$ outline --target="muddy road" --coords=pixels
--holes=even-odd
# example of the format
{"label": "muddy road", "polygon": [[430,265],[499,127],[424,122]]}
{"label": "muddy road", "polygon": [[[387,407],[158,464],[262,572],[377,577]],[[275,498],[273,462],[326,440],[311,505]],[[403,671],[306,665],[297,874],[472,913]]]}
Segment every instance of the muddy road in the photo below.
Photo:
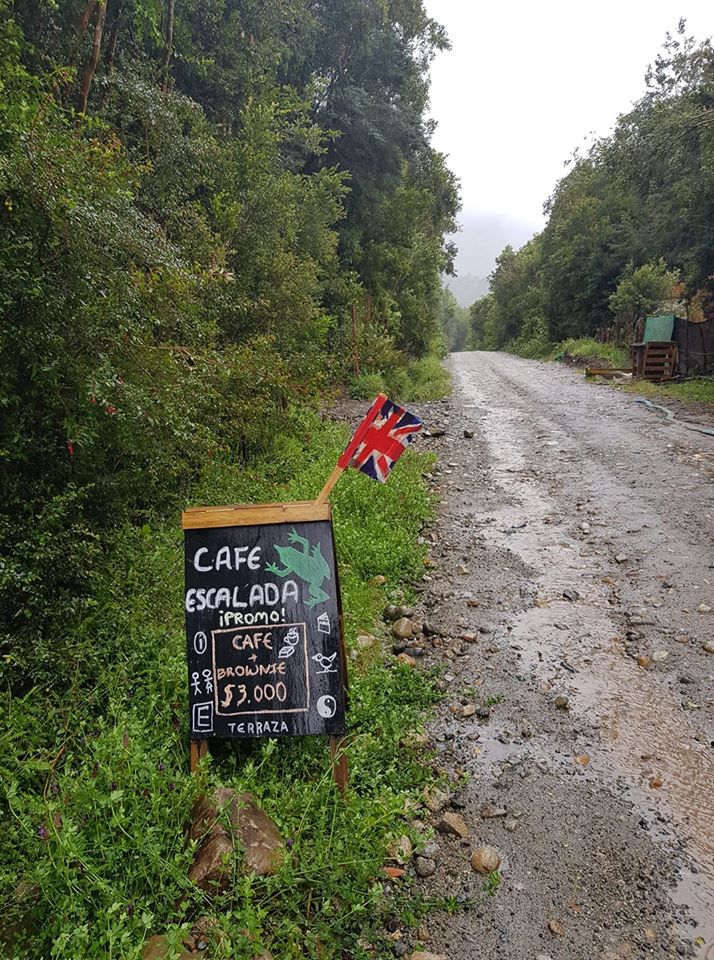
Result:
{"label": "muddy road", "polygon": [[[437,634],[427,641],[426,662],[446,664],[444,704],[430,730],[442,767],[453,783],[468,777],[467,786],[434,803],[433,825],[445,810],[462,814],[471,832],[465,839],[438,833],[426,851],[433,875],[416,881],[427,896],[449,895],[464,908],[432,919],[421,944],[408,945],[459,960],[489,955],[510,960],[578,960],[686,956],[714,958],[714,441],[635,403],[634,396],[586,382],[577,371],[500,354],[462,353],[451,357],[454,391],[451,402],[422,406],[433,437],[425,442],[440,455],[439,466],[428,479],[442,501],[439,519],[428,535],[431,563],[415,619],[424,619]],[[486,843],[503,857],[500,887],[489,895],[468,861],[473,850]]]}

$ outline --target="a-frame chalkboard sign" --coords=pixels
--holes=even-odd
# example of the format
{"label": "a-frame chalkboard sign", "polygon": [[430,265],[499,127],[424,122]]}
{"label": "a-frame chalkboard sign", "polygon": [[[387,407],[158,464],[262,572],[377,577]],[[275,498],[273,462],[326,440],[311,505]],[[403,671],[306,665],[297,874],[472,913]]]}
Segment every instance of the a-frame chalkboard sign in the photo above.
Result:
{"label": "a-frame chalkboard sign", "polygon": [[347,680],[338,575],[329,503],[319,501],[187,509],[181,517],[185,536],[185,606],[189,694],[189,730],[192,771],[211,738],[247,738],[315,734],[329,735],[336,779],[342,790],[346,784],[346,760],[339,748],[339,738],[344,736]]}

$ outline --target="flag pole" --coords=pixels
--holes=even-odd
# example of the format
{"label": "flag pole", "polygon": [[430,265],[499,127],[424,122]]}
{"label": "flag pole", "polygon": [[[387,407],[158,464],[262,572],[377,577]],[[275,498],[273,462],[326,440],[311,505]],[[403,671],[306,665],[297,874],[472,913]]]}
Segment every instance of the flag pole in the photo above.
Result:
{"label": "flag pole", "polygon": [[337,465],[333,470],[315,501],[315,503],[320,504],[326,503],[331,492],[337,482],[345,469]]}
{"label": "flag pole", "polygon": [[376,418],[388,398],[386,394],[380,393],[378,395],[341,456],[315,501],[318,505],[326,503],[331,492],[341,476],[347,468],[354,454],[363,440],[369,428]]}

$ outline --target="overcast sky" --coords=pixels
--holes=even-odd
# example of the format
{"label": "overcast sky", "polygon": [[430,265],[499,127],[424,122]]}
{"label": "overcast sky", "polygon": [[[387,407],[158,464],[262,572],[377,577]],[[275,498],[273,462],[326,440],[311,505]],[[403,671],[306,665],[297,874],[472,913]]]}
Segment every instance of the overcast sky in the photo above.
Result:
{"label": "overcast sky", "polygon": [[714,4],[700,0],[601,0],[585,3],[580,0],[425,0],[429,14],[447,27],[453,50],[438,56],[432,68],[432,115],[438,122],[434,145],[449,156],[451,168],[461,180],[464,230],[457,239],[461,249],[458,272],[484,275],[492,269],[494,256],[507,241],[518,247],[543,225],[542,207],[575,147],[584,145],[591,133],[607,134],[618,116],[643,94],[645,69],[654,59],[668,31],[675,33],[680,15],[686,18],[689,32],[701,40],[714,33]]}

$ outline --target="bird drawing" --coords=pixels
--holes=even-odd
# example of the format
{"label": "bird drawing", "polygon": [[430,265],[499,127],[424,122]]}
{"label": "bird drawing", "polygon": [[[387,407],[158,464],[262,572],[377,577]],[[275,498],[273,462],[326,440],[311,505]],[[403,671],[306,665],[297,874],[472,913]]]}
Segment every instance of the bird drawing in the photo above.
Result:
{"label": "bird drawing", "polygon": [[322,653],[314,654],[311,659],[317,662],[322,669],[318,670],[318,675],[332,673],[336,673],[337,669],[334,662],[337,656],[337,651],[328,656]]}

